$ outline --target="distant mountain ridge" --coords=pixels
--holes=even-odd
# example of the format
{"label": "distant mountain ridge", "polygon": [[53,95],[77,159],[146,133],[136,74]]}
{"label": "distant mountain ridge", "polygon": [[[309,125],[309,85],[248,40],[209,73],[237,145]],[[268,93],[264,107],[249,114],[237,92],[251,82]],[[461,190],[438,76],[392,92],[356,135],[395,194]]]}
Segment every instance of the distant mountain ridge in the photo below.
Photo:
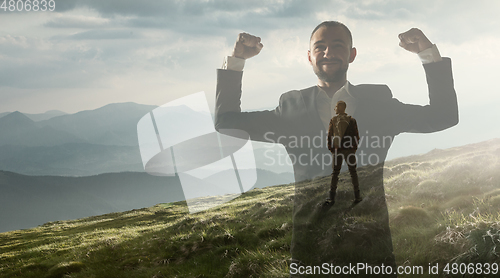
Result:
{"label": "distant mountain ridge", "polygon": [[49,126],[41,126],[20,112],[17,111],[0,118],[0,130],[3,130],[0,134],[0,146],[5,145],[43,146],[50,146],[68,143],[80,143],[82,140],[71,134],[63,130],[53,128]]}
{"label": "distant mountain ridge", "polygon": [[[17,111],[0,117],[0,169],[28,175],[86,176],[112,172],[122,172],[127,171],[140,172],[144,171],[137,137],[137,124],[142,117],[154,110],[158,106],[150,105],[145,105],[128,102],[111,104],[92,110],[83,111],[73,114],[68,114],[58,111],[47,112],[39,115],[57,115],[47,119],[38,121],[32,120],[29,116]],[[207,119],[207,113],[195,111],[186,106],[173,106],[164,111],[160,127],[164,130],[168,130],[169,141],[174,142],[184,141],[186,136],[194,132],[192,127],[196,123]],[[266,162],[268,148],[264,149],[260,148],[253,151],[258,162]],[[265,168],[278,173],[285,171],[279,167],[269,166]]]}
{"label": "distant mountain ridge", "polygon": [[80,176],[100,174],[108,172],[143,171],[137,137],[137,122],[142,117],[158,106],[130,103],[118,103],[109,105],[93,110],[82,111],[74,114],[68,114],[58,111],[49,111],[45,113],[35,115],[36,121],[21,112],[4,113],[0,114],[0,170],[6,170],[29,175],[47,175]]}
{"label": "distant mountain ridge", "polygon": [[81,178],[71,177],[43,176],[26,176],[10,172],[0,171],[0,220],[0,232],[11,230],[28,228],[51,221],[96,215],[103,213],[116,212],[149,206],[159,203],[183,200],[183,192],[177,177],[158,177],[149,175],[145,173],[135,173],[131,172],[106,174]]}
{"label": "distant mountain ridge", "polygon": [[[25,113],[21,113],[23,114],[32,120],[36,122],[49,119],[58,116],[68,114],[62,111],[56,110],[52,110],[42,113],[33,114]],[[0,118],[9,114],[14,113],[12,112],[4,112],[0,113]]]}
{"label": "distant mountain ridge", "polygon": [[[114,212],[118,212],[151,206],[160,203],[165,203],[185,200],[183,188],[178,178],[174,176],[166,177],[153,176],[146,173],[132,172],[110,173],[84,177],[36,176],[28,176],[0,170],[0,233],[12,230],[30,228],[51,221],[72,219]],[[261,188],[278,184],[287,184],[293,181],[293,174],[278,174],[257,168],[259,178],[253,188]],[[207,188],[199,187],[198,196],[209,196],[214,195],[216,188]],[[214,187],[219,186],[217,180],[211,179]]]}
{"label": "distant mountain ridge", "polygon": [[48,126],[57,129],[64,130],[72,134],[88,143],[94,144],[128,146],[135,146],[138,144],[136,130],[137,122],[146,114],[158,106],[144,105],[129,102],[125,103],[109,104],[98,109],[83,111],[73,114],[55,117],[38,123],[41,126]]}
{"label": "distant mountain ridge", "polygon": [[28,147],[13,145],[0,146],[0,169],[13,172],[30,175],[85,176],[95,175],[103,173],[122,172],[126,171],[139,172],[144,171],[138,147],[132,146],[119,146],[99,145],[84,143],[69,143],[61,145],[49,146]]}
{"label": "distant mountain ridge", "polygon": [[[137,146],[137,140],[136,127],[138,120],[157,106],[143,105],[129,102],[125,103],[110,104],[94,110],[83,111],[73,114],[66,114],[53,117],[36,122],[32,120],[27,116],[17,111],[4,116],[0,118],[0,128],[8,133],[12,130],[16,131],[20,127],[30,130],[33,140],[7,141],[0,139],[0,145],[21,145],[29,147],[42,146],[52,146],[67,143],[84,143],[123,146]],[[62,141],[44,137],[42,132],[46,130],[72,135],[72,137]],[[18,139],[22,134],[18,132],[11,136]],[[55,133],[53,137],[62,136]]]}

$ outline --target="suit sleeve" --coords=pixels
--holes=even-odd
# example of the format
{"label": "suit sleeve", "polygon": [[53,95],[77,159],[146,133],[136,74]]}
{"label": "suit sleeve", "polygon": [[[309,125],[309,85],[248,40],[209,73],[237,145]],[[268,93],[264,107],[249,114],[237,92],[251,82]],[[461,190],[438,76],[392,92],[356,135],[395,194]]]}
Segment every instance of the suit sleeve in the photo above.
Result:
{"label": "suit sleeve", "polygon": [[273,110],[269,110],[250,112],[242,112],[240,104],[242,77],[243,72],[239,71],[224,70],[218,69],[217,74],[216,103],[215,112],[215,129],[223,133],[225,129],[233,129],[242,130],[249,134],[251,140],[274,143],[278,142],[278,137],[284,133],[283,130],[285,127],[281,117],[281,97],[280,100],[280,105]]}
{"label": "suit sleeve", "polygon": [[394,98],[390,100],[391,104],[387,106],[391,111],[391,119],[387,119],[393,127],[396,134],[403,132],[422,133],[428,133],[443,130],[456,125],[459,121],[457,98],[452,75],[451,60],[444,57],[442,61],[423,65],[425,70],[428,87],[429,97],[429,104],[424,106],[408,104],[404,104]]}

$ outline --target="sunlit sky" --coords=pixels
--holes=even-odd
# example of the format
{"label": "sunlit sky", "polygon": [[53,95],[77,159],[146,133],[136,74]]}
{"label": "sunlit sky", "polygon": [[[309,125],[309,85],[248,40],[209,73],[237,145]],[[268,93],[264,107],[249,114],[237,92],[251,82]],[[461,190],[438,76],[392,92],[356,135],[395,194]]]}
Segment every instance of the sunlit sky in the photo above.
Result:
{"label": "sunlit sky", "polygon": [[17,111],[28,113],[40,113],[50,110],[59,110],[69,113],[98,108],[110,103],[127,102],[160,105],[189,94],[204,91],[210,96],[214,96],[216,81],[215,69],[221,66],[224,55],[229,55],[238,33],[243,31],[260,36],[264,45],[261,54],[247,61],[244,73],[242,107],[247,110],[270,109],[276,107],[280,95],[289,90],[306,88],[315,84],[316,80],[306,56],[310,31],[323,20],[340,20],[351,29],[358,56],[348,71],[348,78],[353,84],[370,83],[388,84],[396,98],[406,103],[426,104],[428,100],[424,72],[417,56],[398,47],[398,34],[414,27],[419,27],[438,48],[443,56],[451,57],[460,110],[460,125],[432,135],[401,135],[391,150],[390,157],[420,153],[436,148],[444,148],[482,141],[500,136],[496,121],[500,118],[500,97],[494,84],[499,72],[500,20],[497,13],[500,9],[500,2],[494,1],[260,1],[146,1],[55,0],[56,7],[54,12],[11,12],[0,9],[0,112]]}

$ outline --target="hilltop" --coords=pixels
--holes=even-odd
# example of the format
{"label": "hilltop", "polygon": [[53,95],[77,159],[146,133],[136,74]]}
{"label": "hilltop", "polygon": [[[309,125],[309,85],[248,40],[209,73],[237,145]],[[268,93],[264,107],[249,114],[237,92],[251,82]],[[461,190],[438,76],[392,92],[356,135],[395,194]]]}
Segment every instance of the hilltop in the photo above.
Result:
{"label": "hilltop", "polygon": [[[147,208],[68,221],[51,222],[33,229],[16,231],[0,234],[0,276],[5,277],[238,277],[286,277],[289,269],[294,183],[252,190],[221,206],[195,214],[189,214],[185,202],[162,204]],[[439,275],[400,275],[400,277],[444,277],[444,268],[447,263],[469,264],[500,263],[496,250],[500,247],[500,218],[498,209],[500,204],[500,139],[443,150],[434,150],[426,154],[407,157],[386,162],[385,166],[367,166],[359,169],[360,181],[367,181],[375,172],[384,171],[385,192],[388,205],[394,251],[398,265],[409,266],[423,266],[426,271],[429,264],[439,264]],[[349,210],[352,191],[347,174],[343,172],[338,190],[339,200],[324,216],[337,218],[338,226],[345,227],[339,237],[352,233],[362,233],[369,238],[377,228],[371,226],[363,202],[370,200],[370,188],[362,188],[365,200]],[[329,177],[306,181],[312,201],[322,202]]]}

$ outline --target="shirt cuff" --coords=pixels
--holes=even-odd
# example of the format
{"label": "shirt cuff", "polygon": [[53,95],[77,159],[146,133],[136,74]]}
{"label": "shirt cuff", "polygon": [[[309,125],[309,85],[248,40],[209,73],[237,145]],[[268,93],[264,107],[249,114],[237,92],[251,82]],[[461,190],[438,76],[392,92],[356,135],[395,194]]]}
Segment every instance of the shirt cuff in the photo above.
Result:
{"label": "shirt cuff", "polygon": [[235,57],[231,56],[226,56],[224,59],[223,66],[222,64],[222,69],[224,69],[236,71],[242,71],[244,67],[245,63],[245,59]]}
{"label": "shirt cuff", "polygon": [[442,61],[442,58],[435,44],[433,44],[432,47],[430,47],[418,53],[418,55],[421,60],[423,64],[425,64]]}

